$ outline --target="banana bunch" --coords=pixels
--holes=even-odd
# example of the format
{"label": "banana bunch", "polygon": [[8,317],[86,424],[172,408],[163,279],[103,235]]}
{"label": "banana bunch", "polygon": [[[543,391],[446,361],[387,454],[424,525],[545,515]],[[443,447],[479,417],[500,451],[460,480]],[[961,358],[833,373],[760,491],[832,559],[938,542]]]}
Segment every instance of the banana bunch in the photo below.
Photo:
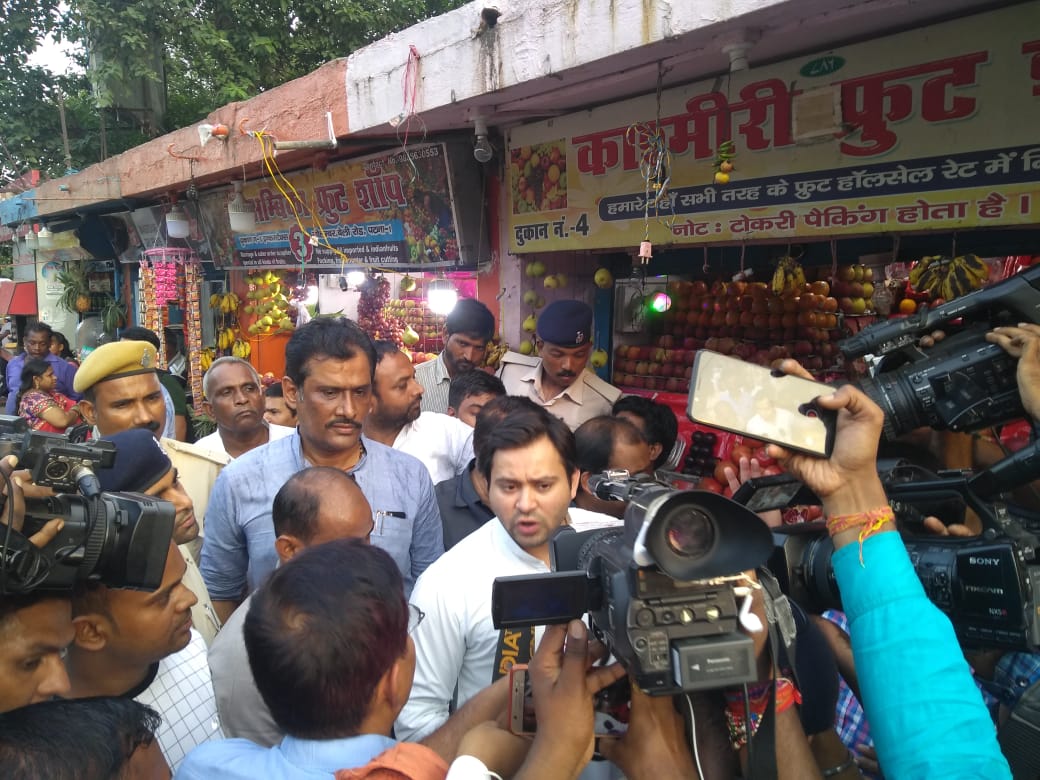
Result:
{"label": "banana bunch", "polygon": [[208,370],[213,361],[217,358],[213,347],[205,347],[200,354],[200,368],[203,373]]}
{"label": "banana bunch", "polygon": [[800,293],[806,282],[805,274],[801,265],[793,258],[789,256],[783,256],[779,260],[771,282],[771,288],[774,294],[781,295],[788,293]]}
{"label": "banana bunch", "polygon": [[240,303],[239,297],[233,292],[227,293],[214,293],[210,296],[209,301],[210,308],[219,313],[233,313],[238,310]]}
{"label": "banana bunch", "polygon": [[509,345],[504,341],[499,343],[491,342],[488,346],[483,364],[486,367],[497,368],[501,358],[505,353],[509,351]]}
{"label": "banana bunch", "polygon": [[239,358],[248,359],[251,354],[251,344],[247,341],[237,338],[233,342],[231,349],[232,355]]}
{"label": "banana bunch", "polygon": [[934,298],[941,298],[948,301],[980,288],[988,281],[990,267],[973,253],[952,258],[937,255],[924,257],[914,265],[909,274],[910,285],[918,292],[927,292]]}
{"label": "banana bunch", "polygon": [[232,347],[237,338],[236,331],[229,327],[217,332],[217,348],[222,351],[225,351]]}

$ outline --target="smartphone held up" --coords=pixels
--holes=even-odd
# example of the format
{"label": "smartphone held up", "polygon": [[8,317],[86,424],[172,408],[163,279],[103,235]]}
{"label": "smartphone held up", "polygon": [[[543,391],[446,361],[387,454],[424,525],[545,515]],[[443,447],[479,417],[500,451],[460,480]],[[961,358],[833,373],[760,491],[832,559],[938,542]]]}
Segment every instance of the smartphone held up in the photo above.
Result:
{"label": "smartphone held up", "polygon": [[834,412],[820,408],[815,399],[834,390],[828,385],[794,376],[775,373],[768,368],[705,350],[697,353],[692,369],[687,415],[694,422],[776,444],[789,449],[823,457],[829,457],[833,446],[836,416]]}

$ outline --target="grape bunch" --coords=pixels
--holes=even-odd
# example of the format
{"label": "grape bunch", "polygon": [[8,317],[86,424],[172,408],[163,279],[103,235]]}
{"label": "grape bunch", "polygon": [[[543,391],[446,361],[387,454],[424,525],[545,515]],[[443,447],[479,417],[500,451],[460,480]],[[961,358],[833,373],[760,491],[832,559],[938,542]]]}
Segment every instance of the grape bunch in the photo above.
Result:
{"label": "grape bunch", "polygon": [[400,318],[389,315],[388,306],[390,298],[390,282],[383,276],[369,278],[362,286],[358,307],[358,324],[373,340],[391,340],[401,348],[404,325]]}

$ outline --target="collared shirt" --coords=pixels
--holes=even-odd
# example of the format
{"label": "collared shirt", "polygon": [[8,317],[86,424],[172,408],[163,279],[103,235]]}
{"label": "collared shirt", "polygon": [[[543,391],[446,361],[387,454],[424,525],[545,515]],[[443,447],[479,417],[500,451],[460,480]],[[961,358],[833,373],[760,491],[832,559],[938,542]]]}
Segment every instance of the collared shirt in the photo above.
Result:
{"label": "collared shirt", "polygon": [[[492,519],[457,544],[425,572],[418,582],[410,600],[427,614],[412,634],[416,649],[416,667],[410,698],[398,717],[395,727],[397,738],[414,741],[425,737],[445,722],[456,685],[459,707],[492,682],[496,676],[494,664],[501,633],[493,627],[491,612],[492,582],[499,576],[548,572],[546,564],[529,554],[512,539],[499,520]],[[577,529],[607,525],[619,525],[621,520],[571,507],[568,511],[569,522]],[[536,640],[543,631],[536,629]]]}
{"label": "collared shirt", "polygon": [[[298,433],[253,449],[227,465],[216,480],[206,513],[201,569],[212,599],[237,601],[260,585],[277,566],[271,510],[275,494],[291,475],[311,465],[302,454],[301,439]],[[429,473],[417,459],[362,436],[365,453],[351,471],[373,511],[374,528],[370,541],[392,555],[404,578],[406,593],[410,593],[417,577],[444,552],[440,518]]]}
{"label": "collared shirt", "polygon": [[[219,429],[197,440],[194,444],[200,448],[224,456],[231,457],[228,453],[221,437]],[[271,423],[265,423],[269,430],[269,442],[290,436],[295,432],[295,428]]]}
{"label": "collared shirt", "polygon": [[402,427],[393,444],[394,449],[414,456],[426,466],[434,483],[438,483],[463,472],[473,457],[472,439],[474,429],[456,418],[433,412],[422,412],[418,418]]}
{"label": "collared shirt", "polygon": [[[839,695],[836,703],[835,720],[835,728],[842,743],[850,750],[855,751],[859,745],[873,746],[869,724],[862,706],[843,677],[839,676]],[[821,616],[835,625],[847,634],[850,632],[846,615],[842,611],[828,609],[823,612]],[[864,773],[868,777],[874,776]]]}
{"label": "collared shirt", "polygon": [[483,503],[477,493],[472,481],[472,473],[475,467],[475,461],[471,461],[465,472],[435,485],[435,492],[441,514],[445,549],[449,549],[495,516],[493,511]]}
{"label": "collared shirt", "polygon": [[198,632],[192,629],[189,644],[180,651],[161,660],[155,677],[144,691],[134,696],[135,700],[156,710],[163,718],[156,734],[162,753],[175,772],[186,756],[200,744],[223,739],[206,657],[206,646]]}
{"label": "collared shirt", "polygon": [[613,404],[623,393],[585,368],[570,386],[555,396],[548,397],[544,394],[542,382],[542,360],[508,351],[502,358],[499,373],[508,394],[527,397],[564,421],[572,431],[586,421],[595,417],[611,414]]}
{"label": "collared shirt", "polygon": [[436,359],[419,364],[415,369],[416,380],[424,387],[424,393],[421,400],[421,411],[426,412],[432,412],[447,413],[450,383],[451,379],[442,352],[438,355]]}
{"label": "collared shirt", "polygon": [[287,736],[275,747],[264,747],[242,739],[231,739],[202,746],[187,758],[175,775],[176,780],[277,780],[281,778],[292,778],[302,780],[331,780],[337,770],[362,767],[383,752],[393,747],[397,743],[388,736],[370,734],[331,740],[304,740]]}
{"label": "collared shirt", "polygon": [[[44,359],[53,369],[57,381],[56,389],[63,394],[75,400],[80,400],[82,395],[74,391],[73,386],[76,368],[63,359],[48,352]],[[17,396],[21,381],[21,375],[27,355],[23,352],[9,361],[7,366],[6,375],[8,390],[8,396],[6,404],[6,415],[17,415]]]}

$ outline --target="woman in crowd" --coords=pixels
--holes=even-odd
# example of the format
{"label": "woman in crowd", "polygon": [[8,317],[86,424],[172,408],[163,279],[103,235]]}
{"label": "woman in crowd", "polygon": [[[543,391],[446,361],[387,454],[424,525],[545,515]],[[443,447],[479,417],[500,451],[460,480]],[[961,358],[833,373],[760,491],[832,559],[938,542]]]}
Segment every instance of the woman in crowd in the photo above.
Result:
{"label": "woman in crowd", "polygon": [[67,428],[82,421],[82,414],[77,403],[56,390],[57,381],[52,367],[43,360],[34,359],[26,361],[21,374],[21,382],[18,392],[18,414],[27,420],[31,429],[47,432],[64,433]]}

